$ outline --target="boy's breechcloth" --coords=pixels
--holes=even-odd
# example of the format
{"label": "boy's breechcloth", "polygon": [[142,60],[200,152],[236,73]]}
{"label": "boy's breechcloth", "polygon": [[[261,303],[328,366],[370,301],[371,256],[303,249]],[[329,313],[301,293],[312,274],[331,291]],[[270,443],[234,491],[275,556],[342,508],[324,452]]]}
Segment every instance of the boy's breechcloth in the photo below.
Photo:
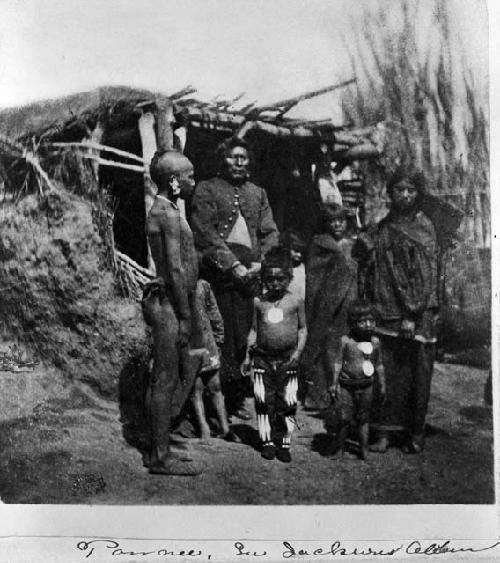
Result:
{"label": "boy's breechcloth", "polygon": [[335,410],[342,424],[347,424],[353,422],[359,424],[363,424],[369,422],[371,408],[373,397],[373,378],[355,379],[343,378],[341,373],[339,380],[339,388],[337,396],[335,400]]}
{"label": "boy's breechcloth", "polygon": [[254,352],[253,360],[254,364],[254,384],[255,406],[257,414],[268,414],[280,418],[290,416],[295,416],[297,408],[297,391],[298,385],[296,369],[287,369],[287,364],[294,350],[271,352],[257,348]]}

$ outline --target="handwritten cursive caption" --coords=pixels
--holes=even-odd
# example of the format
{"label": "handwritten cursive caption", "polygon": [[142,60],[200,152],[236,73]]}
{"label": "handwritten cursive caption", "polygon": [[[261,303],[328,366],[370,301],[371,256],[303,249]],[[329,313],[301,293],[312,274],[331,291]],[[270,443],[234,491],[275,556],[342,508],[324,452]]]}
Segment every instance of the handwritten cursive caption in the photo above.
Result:
{"label": "handwritten cursive caption", "polygon": [[[125,557],[133,557],[137,560],[151,560],[159,558],[170,558],[174,561],[180,557],[202,561],[219,561],[252,559],[265,561],[288,560],[325,560],[336,556],[385,558],[392,557],[397,558],[411,556],[435,556],[457,554],[470,554],[496,550],[500,552],[500,540],[494,543],[479,545],[466,544],[460,545],[450,540],[435,542],[427,542],[416,540],[384,547],[362,543],[334,541],[325,545],[308,543],[303,545],[293,541],[267,542],[263,544],[253,541],[245,543],[241,541],[231,542],[218,541],[218,549],[211,552],[207,549],[187,543],[181,550],[178,546],[179,542],[175,541],[175,547],[163,546],[155,546],[145,550],[121,542],[113,539],[80,540],[75,546],[88,559],[99,558],[105,555],[125,560]],[[209,544],[209,541],[200,540],[200,543]],[[386,544],[390,542],[379,542]]]}

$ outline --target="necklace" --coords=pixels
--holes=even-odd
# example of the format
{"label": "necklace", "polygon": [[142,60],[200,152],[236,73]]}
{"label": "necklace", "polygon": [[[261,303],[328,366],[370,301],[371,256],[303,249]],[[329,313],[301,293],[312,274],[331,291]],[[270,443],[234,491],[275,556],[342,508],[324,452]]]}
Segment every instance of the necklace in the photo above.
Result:
{"label": "necklace", "polygon": [[372,377],[374,373],[375,369],[371,360],[371,355],[373,352],[373,346],[371,342],[359,342],[357,346],[360,351],[361,351],[363,355],[362,370],[366,377]]}
{"label": "necklace", "polygon": [[284,296],[276,302],[272,304],[271,308],[267,312],[267,319],[270,323],[275,324],[282,322],[284,317],[283,310],[279,307]]}
{"label": "necklace", "polygon": [[177,210],[178,208],[178,206],[172,201],[165,196],[158,194],[157,193],[156,197],[164,200],[171,204],[173,207],[173,208]]}

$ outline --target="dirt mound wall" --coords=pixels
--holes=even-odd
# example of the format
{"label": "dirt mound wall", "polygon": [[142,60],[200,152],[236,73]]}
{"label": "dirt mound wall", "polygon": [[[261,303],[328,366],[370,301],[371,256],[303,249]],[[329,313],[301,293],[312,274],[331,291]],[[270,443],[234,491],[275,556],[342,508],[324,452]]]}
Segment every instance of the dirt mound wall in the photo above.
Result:
{"label": "dirt mound wall", "polygon": [[135,357],[147,349],[147,344],[143,320],[138,304],[115,296],[113,274],[105,268],[104,247],[92,220],[92,206],[86,201],[61,189],[41,199],[34,196],[26,197],[16,204],[3,207],[0,229],[0,320],[6,334],[26,344],[39,358],[56,366],[69,377],[86,382],[104,395],[116,394],[119,371],[131,356]]}

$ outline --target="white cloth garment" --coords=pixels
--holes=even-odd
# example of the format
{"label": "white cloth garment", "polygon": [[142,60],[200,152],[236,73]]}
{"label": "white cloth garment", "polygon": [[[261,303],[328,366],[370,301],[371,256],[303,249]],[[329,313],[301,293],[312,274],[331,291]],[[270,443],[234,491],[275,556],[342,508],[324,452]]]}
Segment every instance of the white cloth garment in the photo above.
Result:
{"label": "white cloth garment", "polygon": [[252,248],[252,244],[248,228],[245,220],[240,211],[238,209],[238,214],[237,218],[229,235],[226,240],[227,243],[239,244],[247,247],[251,249]]}

